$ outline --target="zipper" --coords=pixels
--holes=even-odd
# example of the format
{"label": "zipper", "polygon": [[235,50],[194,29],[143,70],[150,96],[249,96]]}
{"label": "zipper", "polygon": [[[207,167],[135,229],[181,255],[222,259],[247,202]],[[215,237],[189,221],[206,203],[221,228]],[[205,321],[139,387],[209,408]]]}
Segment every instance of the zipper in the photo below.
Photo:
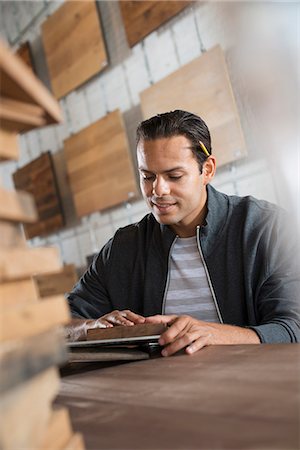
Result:
{"label": "zipper", "polygon": [[171,255],[173,248],[178,238],[177,234],[170,248],[168,256],[167,271],[167,278],[164,292],[162,306],[162,314],[166,313],[165,312],[165,307],[167,292],[169,286],[170,278],[170,271],[169,271]]}
{"label": "zipper", "polygon": [[199,252],[205,271],[208,281],[211,292],[216,309],[218,317],[220,321],[220,323],[224,323],[219,307],[214,290],[210,276],[208,270],[203,254],[201,246],[199,237],[200,231],[200,226],[197,226],[197,234],[196,232],[197,240],[197,244]]}

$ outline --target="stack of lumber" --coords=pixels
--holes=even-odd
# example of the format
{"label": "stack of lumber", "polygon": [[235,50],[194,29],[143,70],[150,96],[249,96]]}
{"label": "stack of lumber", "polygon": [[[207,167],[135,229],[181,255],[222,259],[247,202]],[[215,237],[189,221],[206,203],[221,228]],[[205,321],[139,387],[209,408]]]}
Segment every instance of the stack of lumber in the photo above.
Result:
{"label": "stack of lumber", "polygon": [[56,295],[68,293],[74,286],[78,279],[76,268],[74,264],[68,264],[63,266],[61,270],[54,272],[39,274],[34,275],[33,279],[34,279],[38,293],[41,298],[45,298]]}
{"label": "stack of lumber", "polygon": [[[0,406],[1,421],[0,434],[0,448],[4,450],[13,449],[84,449],[81,435],[73,433],[68,413],[65,409],[53,410],[52,402],[59,390],[59,376],[57,366],[66,360],[66,351],[62,327],[69,319],[69,311],[63,295],[48,296],[41,301],[32,276],[52,271],[58,271],[61,265],[58,251],[54,248],[31,248],[27,246],[20,223],[33,223],[37,218],[36,208],[30,194],[20,191],[8,191],[0,183],[0,307],[1,311],[0,334],[0,391],[1,395]],[[0,42],[0,74],[1,80],[0,91],[1,95],[0,116],[0,160],[18,159],[17,139],[18,132],[61,119],[58,105],[29,69]]]}

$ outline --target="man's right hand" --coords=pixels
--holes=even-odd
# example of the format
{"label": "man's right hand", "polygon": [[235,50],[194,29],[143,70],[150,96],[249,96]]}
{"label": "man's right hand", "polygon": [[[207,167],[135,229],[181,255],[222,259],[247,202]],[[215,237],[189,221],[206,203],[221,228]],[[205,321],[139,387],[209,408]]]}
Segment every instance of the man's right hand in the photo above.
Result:
{"label": "man's right hand", "polygon": [[101,328],[109,328],[115,326],[132,326],[136,324],[141,324],[145,322],[145,317],[137,314],[129,310],[115,310],[105,315],[104,315],[97,319],[72,319],[69,324],[65,327],[66,337],[69,341],[77,341],[86,339],[87,331],[88,329]]}

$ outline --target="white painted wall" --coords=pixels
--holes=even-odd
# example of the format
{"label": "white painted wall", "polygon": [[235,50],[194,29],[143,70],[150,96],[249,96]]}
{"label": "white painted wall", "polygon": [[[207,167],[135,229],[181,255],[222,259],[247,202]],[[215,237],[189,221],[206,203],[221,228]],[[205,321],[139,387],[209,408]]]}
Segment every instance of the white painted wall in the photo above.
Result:
{"label": "white painted wall", "polygon": [[[282,159],[274,159],[274,142],[280,142],[283,124],[275,122],[264,131],[264,116],[260,102],[255,97],[257,85],[261,86],[259,67],[255,67],[257,54],[264,55],[268,66],[268,58],[279,57],[286,57],[286,49],[291,52],[291,59],[299,57],[299,39],[294,47],[289,44],[297,37],[299,15],[299,4],[291,2],[284,6],[275,2],[268,4],[241,2],[197,2],[132,48],[128,47],[117,1],[98,2],[110,61],[108,68],[60,101],[65,120],[64,124],[30,132],[20,138],[22,151],[20,160],[16,163],[8,163],[0,165],[0,177],[7,188],[13,188],[10,173],[40,155],[42,151],[50,150],[54,155],[62,149],[64,139],[87,126],[117,107],[123,112],[134,162],[134,130],[142,117],[139,105],[139,93],[143,90],[201,54],[205,50],[217,44],[221,45],[225,53],[231,80],[240,115],[249,154],[247,158],[229,166],[220,168],[213,184],[227,194],[251,195],[283,205],[299,213],[298,205],[299,191],[299,143],[289,155],[293,164],[294,172],[292,181],[287,163],[282,163]],[[147,211],[142,199],[131,204],[127,204],[77,220],[60,232],[45,239],[36,238],[31,241],[31,245],[57,244],[60,248],[62,261],[66,263],[75,263],[77,267],[84,267],[87,255],[99,250],[118,228],[139,220]],[[40,24],[61,5],[62,1],[0,1],[1,35],[15,46],[26,40],[30,41],[41,78],[47,83],[47,74],[43,57],[40,35]],[[299,97],[297,91],[289,92],[285,79],[279,81],[277,86],[278,92],[271,92],[276,96],[283,88],[287,109],[290,99],[289,95]],[[266,28],[275,43],[272,48],[266,47],[264,52]],[[250,72],[245,64],[238,64],[247,61],[254,71],[254,77],[246,78]],[[268,92],[268,80],[263,79],[264,89],[263,93]],[[237,59],[236,44],[242,57]],[[293,65],[289,75],[294,76]]]}

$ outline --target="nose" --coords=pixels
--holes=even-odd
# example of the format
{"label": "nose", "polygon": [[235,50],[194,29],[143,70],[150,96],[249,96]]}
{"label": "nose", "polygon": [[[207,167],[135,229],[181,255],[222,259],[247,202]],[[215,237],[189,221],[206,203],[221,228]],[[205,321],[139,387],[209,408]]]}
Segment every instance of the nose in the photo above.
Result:
{"label": "nose", "polygon": [[153,184],[152,194],[157,196],[158,197],[162,197],[162,196],[170,194],[170,190],[169,183],[163,177],[157,176]]}

